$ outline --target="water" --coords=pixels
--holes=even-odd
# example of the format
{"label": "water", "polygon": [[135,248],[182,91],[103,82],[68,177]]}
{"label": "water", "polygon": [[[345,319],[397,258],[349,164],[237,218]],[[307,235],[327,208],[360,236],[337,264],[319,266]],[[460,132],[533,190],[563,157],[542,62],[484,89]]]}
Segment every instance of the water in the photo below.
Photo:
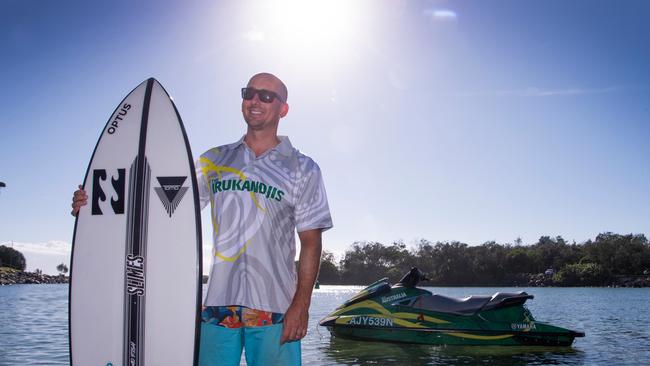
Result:
{"label": "water", "polygon": [[[464,296],[472,294],[490,294],[497,291],[526,291],[536,296],[526,304],[538,320],[586,332],[586,337],[577,339],[572,348],[501,347],[441,347],[352,341],[332,338],[326,329],[317,326],[318,320],[361,288],[346,286],[322,286],[313,295],[308,336],[303,341],[303,364],[311,366],[320,365],[475,365],[479,364],[502,365],[635,365],[650,364],[650,316],[648,312],[650,300],[650,289],[568,288],[497,288],[428,288],[432,291],[453,296]],[[0,287],[0,365],[68,365],[67,303],[68,285],[15,285]]]}
{"label": "water", "polygon": [[0,365],[69,365],[68,346],[68,285],[13,285],[0,287]]}

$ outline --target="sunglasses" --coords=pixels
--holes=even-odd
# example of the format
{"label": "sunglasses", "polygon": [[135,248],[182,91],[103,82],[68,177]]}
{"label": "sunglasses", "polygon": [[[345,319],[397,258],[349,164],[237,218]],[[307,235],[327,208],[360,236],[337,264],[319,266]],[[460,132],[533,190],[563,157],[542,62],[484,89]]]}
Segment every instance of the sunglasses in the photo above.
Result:
{"label": "sunglasses", "polygon": [[257,93],[259,100],[265,103],[272,103],[274,100],[276,98],[284,104],[284,100],[275,92],[263,89],[259,90],[251,87],[245,87],[241,89],[242,98],[245,100],[252,100]]}

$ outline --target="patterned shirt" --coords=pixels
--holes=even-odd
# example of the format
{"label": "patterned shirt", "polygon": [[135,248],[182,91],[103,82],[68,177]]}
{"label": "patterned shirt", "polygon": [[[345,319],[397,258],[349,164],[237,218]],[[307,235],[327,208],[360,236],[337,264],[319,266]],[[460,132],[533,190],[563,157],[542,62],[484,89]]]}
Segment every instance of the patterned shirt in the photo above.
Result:
{"label": "patterned shirt", "polygon": [[330,229],[332,225],[326,194],[320,170],[316,163],[293,147],[287,137],[281,136],[279,144],[258,157],[244,142],[243,138],[236,143],[212,149],[202,154],[197,165],[201,206],[211,203],[211,219],[213,227],[213,262],[204,306],[215,306],[239,305],[254,309],[278,313],[285,313],[290,304],[296,289],[297,277],[294,261],[296,252],[295,233],[313,229]]}

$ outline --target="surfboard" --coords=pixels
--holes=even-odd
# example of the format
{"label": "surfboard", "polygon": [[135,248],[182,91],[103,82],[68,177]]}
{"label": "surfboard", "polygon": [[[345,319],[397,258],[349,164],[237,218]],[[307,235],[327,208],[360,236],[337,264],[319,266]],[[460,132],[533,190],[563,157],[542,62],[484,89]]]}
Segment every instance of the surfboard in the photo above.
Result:
{"label": "surfboard", "polygon": [[120,102],[103,129],[88,166],[83,185],[88,195],[88,204],[82,207],[76,220],[73,238],[69,300],[70,363],[75,366],[96,365],[106,366],[187,365],[197,364],[198,357],[201,293],[201,233],[197,183],[191,151],[181,118],[172,100],[158,81],[150,78],[139,85]]}

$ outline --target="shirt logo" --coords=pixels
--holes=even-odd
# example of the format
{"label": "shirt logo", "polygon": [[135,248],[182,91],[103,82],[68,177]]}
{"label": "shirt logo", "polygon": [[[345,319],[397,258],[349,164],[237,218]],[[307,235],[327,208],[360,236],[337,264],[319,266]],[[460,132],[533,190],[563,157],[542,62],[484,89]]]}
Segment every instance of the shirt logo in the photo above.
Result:
{"label": "shirt logo", "polygon": [[[226,166],[217,166],[210,160],[205,157],[200,157],[200,168],[203,175],[210,181],[206,181],[213,195],[219,192],[234,190],[248,191],[252,202],[261,214],[266,214],[266,210],[258,201],[256,194],[273,195],[275,200],[276,195],[281,201],[283,193],[273,192],[272,186],[270,191],[269,186],[263,183],[256,182],[251,185],[252,180],[249,180],[243,172],[234,168]],[[247,248],[252,243],[252,235],[248,235],[243,241],[237,243],[233,246],[226,249],[227,253],[222,251],[215,241],[214,256],[224,261],[231,262],[235,262],[245,253]],[[215,234],[221,232],[220,228],[220,224],[216,218],[213,218],[212,223]],[[259,219],[253,223],[254,227],[249,229],[251,233],[256,233],[261,223]],[[224,174],[230,174],[239,179],[223,179]],[[234,183],[228,181],[239,181]]]}
{"label": "shirt logo", "polygon": [[263,183],[251,180],[233,179],[222,180],[218,179],[211,179],[211,189],[213,194],[226,191],[245,191],[260,194],[264,196],[268,199],[273,199],[280,202],[285,192],[273,186]]}

